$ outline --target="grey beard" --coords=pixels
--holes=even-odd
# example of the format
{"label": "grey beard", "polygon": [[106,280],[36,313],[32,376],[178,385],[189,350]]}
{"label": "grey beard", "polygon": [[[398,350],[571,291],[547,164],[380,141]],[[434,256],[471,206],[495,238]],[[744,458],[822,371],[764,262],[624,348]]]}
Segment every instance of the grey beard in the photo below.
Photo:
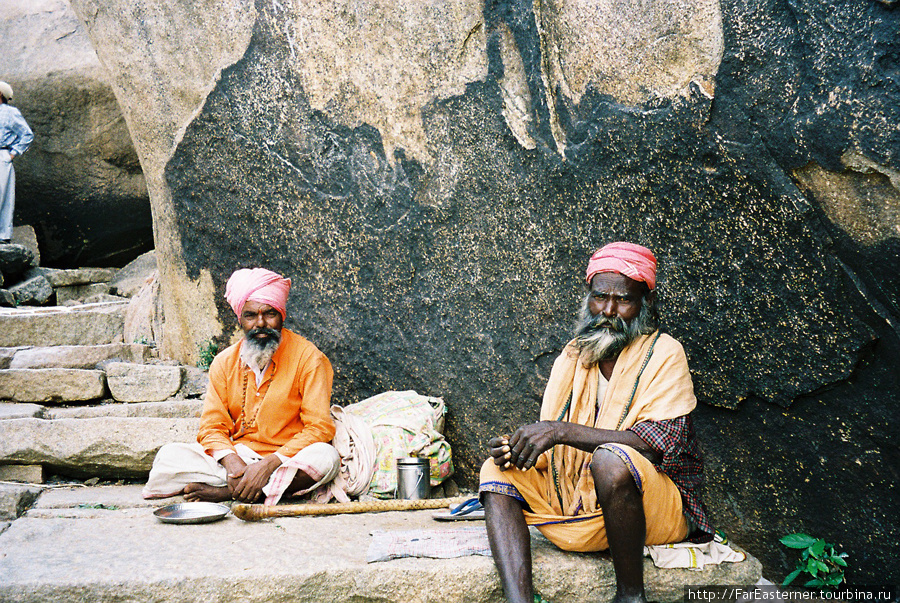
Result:
{"label": "grey beard", "polygon": [[615,358],[631,343],[642,334],[652,333],[656,327],[651,307],[644,298],[638,316],[628,322],[618,317],[609,318],[601,314],[592,317],[588,304],[589,300],[589,295],[585,300],[575,327],[575,333],[576,345],[582,353],[586,366],[592,366],[603,360]]}
{"label": "grey beard", "polygon": [[[265,369],[278,347],[280,343],[281,336],[280,332],[274,329],[262,328],[258,328],[249,330],[245,335],[245,340],[241,350],[241,358],[247,365],[260,371]],[[269,336],[261,340],[254,337],[261,333],[265,333]]]}

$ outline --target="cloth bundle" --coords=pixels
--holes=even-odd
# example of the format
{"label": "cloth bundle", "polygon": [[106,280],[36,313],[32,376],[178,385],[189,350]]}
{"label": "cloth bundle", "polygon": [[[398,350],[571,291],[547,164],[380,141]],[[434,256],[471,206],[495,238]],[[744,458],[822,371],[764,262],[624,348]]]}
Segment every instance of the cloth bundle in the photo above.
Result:
{"label": "cloth bundle", "polygon": [[430,459],[430,484],[435,487],[453,473],[451,447],[442,434],[446,409],[442,398],[423,396],[410,390],[385,392],[346,407],[332,406],[332,415],[336,428],[333,444],[342,457],[341,470],[336,482],[349,497],[367,494],[380,498],[391,498],[395,496],[397,484],[396,458],[412,456]]}
{"label": "cloth bundle", "polygon": [[650,556],[655,565],[660,568],[683,568],[700,571],[707,565],[713,565],[725,562],[743,562],[746,558],[744,553],[733,549],[723,542],[712,541],[702,544],[683,542],[674,544],[645,546],[644,551],[645,556]]}

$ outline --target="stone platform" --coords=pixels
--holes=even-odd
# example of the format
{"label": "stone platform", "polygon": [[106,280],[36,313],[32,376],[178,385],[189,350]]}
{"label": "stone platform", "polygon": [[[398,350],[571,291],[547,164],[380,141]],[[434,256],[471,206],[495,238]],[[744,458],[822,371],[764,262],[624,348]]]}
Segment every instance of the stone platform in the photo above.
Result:
{"label": "stone platform", "polygon": [[[478,525],[484,522],[441,523],[432,519],[433,510],[275,519],[249,523],[230,515],[216,523],[193,525],[163,524],[152,515],[153,509],[181,499],[143,501],[139,485],[46,489],[24,515],[10,522],[0,536],[0,601],[11,603],[155,602],[176,603],[374,602],[499,603],[504,599],[491,557],[470,556],[444,560],[413,558],[373,563],[365,562],[373,530],[433,530]],[[581,603],[611,599],[615,577],[608,556],[564,553],[534,532],[533,543],[536,588],[552,603]],[[684,584],[754,584],[762,577],[759,561],[749,556],[744,562],[711,567],[702,571],[656,569],[648,559],[644,566],[649,599],[657,601],[680,601]]]}

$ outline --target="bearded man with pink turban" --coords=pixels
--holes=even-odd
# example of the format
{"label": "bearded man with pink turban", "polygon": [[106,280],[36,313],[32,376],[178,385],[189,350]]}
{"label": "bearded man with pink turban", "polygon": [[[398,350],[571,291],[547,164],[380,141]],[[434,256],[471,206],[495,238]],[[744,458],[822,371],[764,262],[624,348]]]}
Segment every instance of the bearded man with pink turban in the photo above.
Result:
{"label": "bearded man with pink turban", "polygon": [[581,552],[610,550],[618,584],[614,601],[645,601],[643,585],[643,545],[658,545],[683,541],[708,542],[714,533],[698,494],[703,466],[689,414],[697,404],[685,354],[679,342],[659,331],[656,304],[656,258],[646,247],[618,241],[600,248],[588,261],[585,284],[588,289],[574,337],[555,361],[545,390],[539,422],[520,427],[513,433],[490,440],[490,456],[481,469],[479,490],[492,552],[508,600],[517,603],[533,603],[529,526],[534,526],[561,549]]}
{"label": "bearded man with pink turban", "polygon": [[340,456],[330,442],[336,432],[330,413],[330,404],[333,370],[327,357],[303,337],[283,327],[291,281],[274,272],[261,268],[236,270],[227,282],[225,296],[236,315],[244,334],[242,339],[216,356],[209,370],[209,382],[196,444],[171,443],[162,447],[156,457],[143,493],[145,498],[160,498],[183,494],[186,501],[212,501],[237,500],[242,502],[274,504],[285,495],[302,495],[316,490],[319,501],[330,498],[329,484],[340,470]]}

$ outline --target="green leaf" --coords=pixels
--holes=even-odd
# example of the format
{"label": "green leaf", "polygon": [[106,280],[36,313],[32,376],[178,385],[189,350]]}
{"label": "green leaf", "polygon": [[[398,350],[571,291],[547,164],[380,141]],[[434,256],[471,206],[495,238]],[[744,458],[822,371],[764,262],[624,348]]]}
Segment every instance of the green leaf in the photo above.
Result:
{"label": "green leaf", "polygon": [[821,557],[823,554],[826,546],[826,542],[822,539],[818,539],[815,543],[811,545],[810,550],[811,554],[816,557]]}
{"label": "green leaf", "polygon": [[780,542],[784,545],[790,548],[803,549],[807,548],[813,545],[818,540],[811,536],[801,533],[796,533],[787,535],[780,539]]}
{"label": "green leaf", "polygon": [[818,561],[814,558],[810,556],[806,567],[806,571],[814,577],[818,577]]}
{"label": "green leaf", "polygon": [[830,557],[830,561],[838,565],[843,567],[847,567],[847,562],[841,557],[843,556],[834,555]]}
{"label": "green leaf", "polygon": [[803,568],[798,568],[792,572],[787,576],[782,584],[783,587],[788,586],[793,580],[797,578],[797,576],[803,572]]}
{"label": "green leaf", "polygon": [[818,570],[823,573],[826,574],[829,572],[829,568],[824,562],[817,560],[816,563]]}
{"label": "green leaf", "polygon": [[842,583],[844,579],[843,573],[836,574],[838,575],[831,576],[826,579],[826,583],[831,586],[836,586]]}
{"label": "green leaf", "polygon": [[825,586],[825,583],[820,579],[816,578],[816,579],[808,581],[804,586],[809,587],[820,587]]}

